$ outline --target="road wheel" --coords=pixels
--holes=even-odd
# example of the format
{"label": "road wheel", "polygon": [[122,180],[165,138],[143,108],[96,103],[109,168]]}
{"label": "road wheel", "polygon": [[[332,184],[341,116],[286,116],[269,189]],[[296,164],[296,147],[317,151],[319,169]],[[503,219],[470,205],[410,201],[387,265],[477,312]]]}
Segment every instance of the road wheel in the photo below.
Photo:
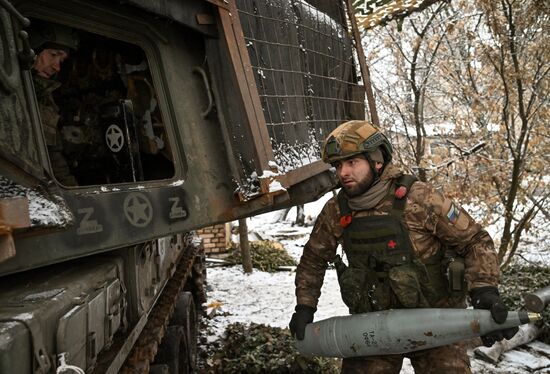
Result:
{"label": "road wheel", "polygon": [[192,372],[189,365],[189,356],[188,347],[185,329],[181,326],[169,326],[167,329],[156,356],[154,366],[158,367],[167,366],[169,374],[186,374]]}
{"label": "road wheel", "polygon": [[197,317],[193,295],[189,292],[182,292],[176,303],[175,309],[170,322],[170,326],[182,326],[185,332],[188,349],[188,364],[192,371],[194,371],[196,365],[197,349]]}

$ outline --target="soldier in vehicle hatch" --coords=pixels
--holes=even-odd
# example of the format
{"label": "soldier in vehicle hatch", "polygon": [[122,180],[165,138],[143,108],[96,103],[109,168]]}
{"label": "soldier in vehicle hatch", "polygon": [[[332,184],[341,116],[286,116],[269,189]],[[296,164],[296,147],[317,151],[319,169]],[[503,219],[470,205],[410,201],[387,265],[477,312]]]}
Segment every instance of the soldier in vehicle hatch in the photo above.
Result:
{"label": "soldier in vehicle hatch", "polygon": [[[334,262],[337,272],[343,300],[352,314],[407,308],[464,308],[468,291],[474,308],[490,310],[493,318],[497,323],[503,323],[509,313],[498,292],[499,266],[493,243],[488,233],[454,202],[447,198],[432,186],[404,173],[398,166],[392,164],[392,147],[387,138],[367,121],[350,121],[341,125],[328,136],[323,147],[323,161],[334,166],[342,189],[337,196],[328,201],[319,216],[298,265],[295,282],[296,286],[297,306],[290,322],[291,333],[298,339],[303,339],[306,324],[312,322],[328,262]],[[471,373],[469,359],[462,344],[456,344],[399,355],[373,356],[342,359],[342,373],[400,373],[403,357],[408,357],[417,373]],[[516,327],[482,336],[484,345],[490,346],[496,341],[511,337],[518,331]],[[338,244],[342,244],[348,266],[336,252]]]}
{"label": "soldier in vehicle hatch", "polygon": [[64,185],[73,186],[78,184],[71,172],[63,153],[62,141],[58,126],[59,116],[59,109],[51,94],[62,85],[54,79],[61,70],[62,64],[77,47],[78,41],[76,33],[68,27],[34,20],[30,34],[30,44],[37,55],[32,68],[34,86],[39,108],[42,126],[52,167],[56,178]]}

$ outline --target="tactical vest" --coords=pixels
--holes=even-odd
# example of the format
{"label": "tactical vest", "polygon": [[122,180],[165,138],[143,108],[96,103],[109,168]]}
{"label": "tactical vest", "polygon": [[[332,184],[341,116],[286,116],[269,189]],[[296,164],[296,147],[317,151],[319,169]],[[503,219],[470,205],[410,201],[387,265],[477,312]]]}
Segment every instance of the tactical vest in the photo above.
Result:
{"label": "tactical vest", "polygon": [[386,198],[393,200],[390,214],[360,217],[352,217],[352,212],[348,205],[346,195],[341,190],[338,196],[344,240],[343,247],[348,260],[349,266],[344,265],[338,255],[335,262],[343,300],[352,314],[401,308],[441,307],[441,301],[454,296],[450,293],[445,273],[448,261],[443,250],[426,260],[419,260],[414,253],[408,231],[403,222],[403,214],[406,203],[406,195],[413,183],[417,180],[414,176],[404,175],[397,179],[391,195]]}

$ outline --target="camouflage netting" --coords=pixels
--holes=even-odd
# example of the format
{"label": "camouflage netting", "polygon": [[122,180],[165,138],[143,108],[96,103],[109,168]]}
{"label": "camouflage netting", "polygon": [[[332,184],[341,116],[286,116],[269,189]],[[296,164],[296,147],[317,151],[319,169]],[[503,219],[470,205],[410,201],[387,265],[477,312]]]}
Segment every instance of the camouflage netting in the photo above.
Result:
{"label": "camouflage netting", "polygon": [[213,367],[208,371],[215,373],[319,373],[328,374],[340,372],[340,364],[338,359],[322,358],[310,358],[299,355],[295,347],[295,343],[288,329],[277,328],[253,323],[249,326],[239,323],[235,323],[227,327],[222,348],[213,357]]}
{"label": "camouflage netting", "polygon": [[[281,266],[297,266],[296,262],[279,243],[270,241],[250,241],[250,249],[253,268],[268,272],[274,272]],[[235,264],[242,264],[242,258],[240,250],[235,244],[230,249],[230,255],[227,259],[228,262]]]}
{"label": "camouflage netting", "polygon": [[267,125],[276,161],[282,173],[318,160],[320,156],[320,144],[332,129],[346,120],[357,117],[364,118],[364,91],[357,84],[351,39],[346,28],[346,12],[342,1],[326,0],[273,0],[262,2],[247,0],[237,0],[237,6]]}
{"label": "camouflage netting", "polygon": [[392,20],[403,19],[414,12],[420,11],[433,4],[443,0],[358,0],[354,0],[353,5],[358,15],[357,14],[358,25],[365,29],[369,29],[379,25],[383,25]]}

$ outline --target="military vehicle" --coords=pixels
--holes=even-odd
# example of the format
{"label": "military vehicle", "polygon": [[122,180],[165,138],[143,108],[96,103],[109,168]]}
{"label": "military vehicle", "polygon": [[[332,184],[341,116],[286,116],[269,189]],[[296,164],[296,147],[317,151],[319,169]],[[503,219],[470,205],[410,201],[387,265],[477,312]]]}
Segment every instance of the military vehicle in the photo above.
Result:
{"label": "military vehicle", "polygon": [[[192,0],[48,1],[0,0],[0,373],[125,372],[191,372],[195,367],[197,320],[204,302],[204,255],[201,244],[192,233],[195,229],[313,200],[334,186],[334,175],[319,159],[320,141],[343,120],[365,117],[365,86],[358,73],[363,54],[356,51],[358,33],[346,2],[330,0],[269,0]],[[41,78],[37,67],[43,51],[60,49],[69,54],[60,66]]]}

